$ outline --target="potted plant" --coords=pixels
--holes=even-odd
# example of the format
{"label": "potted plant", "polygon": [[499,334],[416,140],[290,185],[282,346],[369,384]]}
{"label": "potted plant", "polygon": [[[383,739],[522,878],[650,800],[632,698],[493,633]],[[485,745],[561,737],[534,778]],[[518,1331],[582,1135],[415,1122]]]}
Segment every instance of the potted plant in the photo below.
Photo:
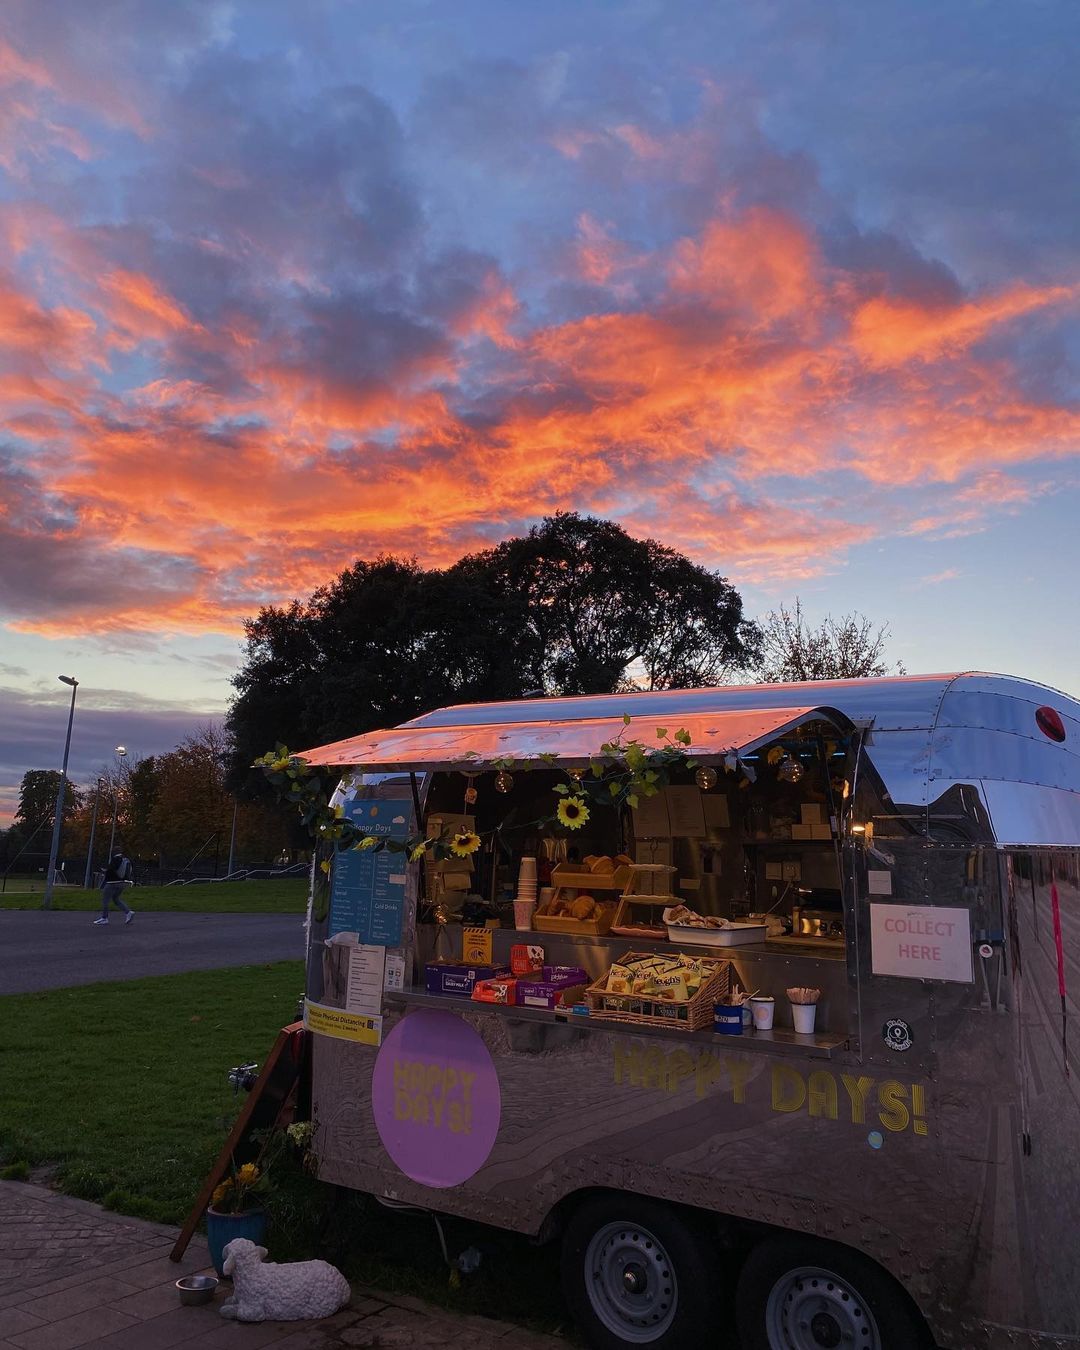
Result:
{"label": "potted plant", "polygon": [[235,1238],[246,1238],[261,1246],[265,1240],[267,1219],[259,1200],[270,1190],[270,1177],[267,1169],[251,1162],[239,1166],[231,1159],[231,1171],[214,1190],[206,1214],[207,1239],[213,1265],[219,1277],[223,1277],[223,1252],[226,1245]]}

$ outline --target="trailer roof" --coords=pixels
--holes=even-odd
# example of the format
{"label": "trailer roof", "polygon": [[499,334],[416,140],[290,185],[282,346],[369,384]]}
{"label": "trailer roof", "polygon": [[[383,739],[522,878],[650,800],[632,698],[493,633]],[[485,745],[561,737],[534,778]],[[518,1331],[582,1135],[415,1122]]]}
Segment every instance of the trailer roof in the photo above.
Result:
{"label": "trailer roof", "polygon": [[932,729],[948,691],[1000,696],[1080,710],[1074,699],[1046,686],[1015,677],[985,672],[964,672],[786,683],[714,686],[695,689],[527,699],[446,706],[411,720],[405,726],[442,727],[538,721],[567,721],[622,716],[626,711],[638,716],[685,720],[686,716],[737,710],[823,705],[836,709],[855,722],[873,718],[876,731]]}
{"label": "trailer roof", "polygon": [[[431,726],[413,723],[344,740],[299,753],[309,764],[351,766],[377,771],[432,770],[446,768],[488,767],[495,761],[552,755],[565,765],[587,765],[603,744],[624,735],[649,747],[658,744],[658,715],[623,716],[628,709],[638,709],[633,699],[624,699],[616,716],[533,719],[518,721],[492,721]],[[746,752],[811,720],[825,720],[839,727],[848,723],[835,710],[811,704],[803,706],[730,710],[681,715],[667,723],[667,732],[685,729],[691,737],[687,752],[699,757],[719,757],[730,751]]]}

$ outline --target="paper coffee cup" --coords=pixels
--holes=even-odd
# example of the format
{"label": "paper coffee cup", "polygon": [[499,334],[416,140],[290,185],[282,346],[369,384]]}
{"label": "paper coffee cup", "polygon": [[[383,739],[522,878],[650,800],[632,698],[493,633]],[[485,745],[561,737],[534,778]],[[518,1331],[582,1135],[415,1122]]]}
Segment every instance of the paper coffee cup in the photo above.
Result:
{"label": "paper coffee cup", "polygon": [[812,1034],[815,1028],[817,1004],[798,1004],[792,1003],[791,1007],[794,1029],[798,1034]]}
{"label": "paper coffee cup", "polygon": [[751,1010],[755,1029],[760,1030],[768,1030],[773,1028],[775,1001],[772,997],[759,997],[755,996],[750,999]]}
{"label": "paper coffee cup", "polygon": [[515,899],[514,904],[514,912],[515,928],[519,930],[532,930],[533,913],[536,906],[536,900]]}

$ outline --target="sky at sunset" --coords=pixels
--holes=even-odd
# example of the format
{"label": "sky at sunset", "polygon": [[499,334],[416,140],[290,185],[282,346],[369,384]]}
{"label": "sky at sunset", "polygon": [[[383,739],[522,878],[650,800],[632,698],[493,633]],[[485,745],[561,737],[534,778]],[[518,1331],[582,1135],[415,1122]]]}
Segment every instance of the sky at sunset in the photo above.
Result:
{"label": "sky at sunset", "polygon": [[756,616],[799,593],[812,618],[856,608],[892,626],[891,654],[913,671],[995,668],[1080,692],[1075,590],[1080,462],[1080,84],[1074,74],[1080,19],[1074,0],[962,0],[867,4],[865,0],[544,0],[3,0],[0,24],[0,824],[25,768],[60,766],[68,697],[58,672],[81,679],[71,775],[85,781],[117,742],[153,754],[226,706],[244,618],[264,603],[306,594],[356,557],[399,551],[439,565],[567,507],[610,517],[725,571]]}

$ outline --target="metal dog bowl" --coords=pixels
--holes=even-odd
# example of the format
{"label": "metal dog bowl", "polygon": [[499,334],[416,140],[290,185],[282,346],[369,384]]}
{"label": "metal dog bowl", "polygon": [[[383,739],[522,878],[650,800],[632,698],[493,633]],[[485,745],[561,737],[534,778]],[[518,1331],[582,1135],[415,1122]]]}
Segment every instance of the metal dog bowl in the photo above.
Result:
{"label": "metal dog bowl", "polygon": [[176,1288],[178,1292],[181,1304],[190,1306],[204,1304],[212,1301],[219,1282],[216,1277],[204,1275],[194,1275],[181,1278],[176,1281]]}

